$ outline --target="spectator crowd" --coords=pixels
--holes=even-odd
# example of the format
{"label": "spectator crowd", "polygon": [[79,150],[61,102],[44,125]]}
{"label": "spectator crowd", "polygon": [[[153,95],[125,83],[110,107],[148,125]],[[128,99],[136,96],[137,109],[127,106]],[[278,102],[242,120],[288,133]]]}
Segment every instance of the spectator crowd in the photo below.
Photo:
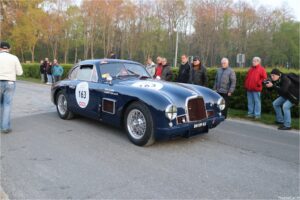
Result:
{"label": "spectator crowd", "polygon": [[[275,111],[276,117],[275,123],[279,125],[278,130],[291,130],[291,108],[295,105],[299,105],[299,76],[295,74],[284,74],[277,69],[273,69],[269,78],[267,77],[267,73],[265,69],[261,64],[261,58],[255,56],[252,60],[252,64],[248,71],[244,81],[244,85],[247,95],[247,105],[248,109],[247,116],[248,118],[261,119],[261,93],[264,86],[269,90],[273,89],[278,93],[279,97],[272,103]],[[153,78],[166,81],[176,80],[176,82],[193,84],[201,86],[208,87],[208,77],[206,68],[201,61],[200,57],[196,56],[193,59],[191,63],[189,63],[189,57],[184,54],[181,57],[181,63],[177,77],[174,77],[172,73],[171,66],[168,64],[167,59],[159,56],[156,59],[156,64],[149,57],[146,62],[146,69]],[[234,93],[236,86],[236,75],[234,71],[230,66],[229,59],[225,57],[221,59],[220,66],[217,71],[215,77],[214,84],[212,89],[224,98],[226,104],[225,108],[222,112],[222,114],[226,119],[229,106],[230,98]]]}
{"label": "spectator crowd", "polygon": [[[295,74],[284,74],[277,69],[273,69],[269,78],[267,76],[266,70],[261,64],[261,59],[258,57],[254,57],[250,68],[247,73],[244,84],[247,94],[248,112],[246,117],[257,119],[261,118],[261,94],[264,85],[269,89],[273,89],[278,93],[279,97],[272,103],[276,114],[276,119],[275,123],[279,125],[278,130],[291,130],[291,108],[295,105],[299,105],[299,76]],[[208,87],[208,77],[206,68],[198,56],[193,57],[192,62],[189,64],[189,57],[185,54],[181,56],[181,63],[177,77],[173,76],[172,69],[166,58],[159,56],[156,59],[156,63],[149,57],[146,62],[146,69],[154,79],[169,81],[175,80],[176,82],[193,84],[201,86]],[[8,133],[11,131],[10,118],[11,106],[15,88],[16,77],[23,74],[22,67],[17,57],[9,53],[10,47],[9,43],[5,42],[0,42],[0,89],[1,111],[1,119],[0,124],[2,133]],[[234,71],[230,66],[229,59],[224,57],[220,62],[220,66],[216,73],[213,88],[211,88],[224,98],[226,104],[225,108],[221,113],[226,119],[231,96],[235,94],[234,93],[236,86],[236,75]],[[48,58],[40,61],[40,74],[42,82],[50,85],[60,80],[64,71],[62,66],[60,66],[56,58],[51,63]],[[114,52],[110,52],[110,58],[113,59],[117,58]]]}
{"label": "spectator crowd", "polygon": [[50,85],[56,82],[60,81],[64,71],[62,66],[59,65],[57,59],[54,59],[53,62],[49,62],[49,58],[45,58],[45,60],[41,60],[40,63],[40,70],[41,80],[42,82]]}

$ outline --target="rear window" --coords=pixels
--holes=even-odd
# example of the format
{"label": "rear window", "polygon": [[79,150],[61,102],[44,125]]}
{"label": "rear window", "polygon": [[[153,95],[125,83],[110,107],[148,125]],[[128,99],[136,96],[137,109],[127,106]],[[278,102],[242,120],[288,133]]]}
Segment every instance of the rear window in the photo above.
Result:
{"label": "rear window", "polygon": [[96,72],[93,66],[94,65],[81,65],[79,68],[79,69],[77,73],[77,78],[76,78],[77,80],[86,81],[92,81],[94,79],[95,81],[95,72]]}

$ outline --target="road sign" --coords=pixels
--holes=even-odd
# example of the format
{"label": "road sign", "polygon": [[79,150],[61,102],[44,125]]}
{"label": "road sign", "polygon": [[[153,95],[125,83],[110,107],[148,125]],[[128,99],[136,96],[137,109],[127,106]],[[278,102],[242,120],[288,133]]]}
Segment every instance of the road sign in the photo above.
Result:
{"label": "road sign", "polygon": [[237,63],[238,63],[240,67],[244,66],[245,62],[245,54],[240,53],[238,54],[237,55]]}

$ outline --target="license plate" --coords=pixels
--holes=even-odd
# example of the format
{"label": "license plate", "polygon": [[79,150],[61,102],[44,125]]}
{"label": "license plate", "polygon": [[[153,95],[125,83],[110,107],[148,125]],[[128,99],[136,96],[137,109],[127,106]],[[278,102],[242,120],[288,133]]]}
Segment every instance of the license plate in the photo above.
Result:
{"label": "license plate", "polygon": [[206,126],[206,122],[201,122],[203,123],[194,124],[194,128],[198,128]]}

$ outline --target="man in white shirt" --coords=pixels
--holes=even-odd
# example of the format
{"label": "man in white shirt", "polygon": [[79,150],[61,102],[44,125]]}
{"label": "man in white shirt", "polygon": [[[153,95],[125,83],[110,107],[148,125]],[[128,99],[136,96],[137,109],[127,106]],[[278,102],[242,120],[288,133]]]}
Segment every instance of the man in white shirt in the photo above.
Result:
{"label": "man in white shirt", "polygon": [[1,133],[7,133],[11,132],[10,116],[11,110],[12,101],[15,89],[15,84],[17,74],[19,76],[23,74],[23,70],[19,60],[16,56],[9,53],[10,47],[9,43],[5,42],[0,42],[0,94],[1,106],[0,123]]}

